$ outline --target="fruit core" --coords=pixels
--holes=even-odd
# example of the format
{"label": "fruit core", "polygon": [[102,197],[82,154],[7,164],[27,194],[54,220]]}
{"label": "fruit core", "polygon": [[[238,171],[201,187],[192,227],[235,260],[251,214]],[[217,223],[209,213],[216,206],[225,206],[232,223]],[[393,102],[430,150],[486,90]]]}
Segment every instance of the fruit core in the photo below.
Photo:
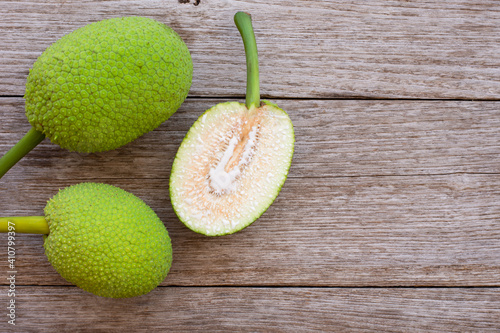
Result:
{"label": "fruit core", "polygon": [[221,195],[236,190],[237,181],[239,177],[251,160],[255,153],[260,127],[256,118],[250,119],[244,116],[241,122],[244,126],[236,126],[233,131],[231,138],[221,158],[209,171],[209,182],[211,190],[217,195]]}

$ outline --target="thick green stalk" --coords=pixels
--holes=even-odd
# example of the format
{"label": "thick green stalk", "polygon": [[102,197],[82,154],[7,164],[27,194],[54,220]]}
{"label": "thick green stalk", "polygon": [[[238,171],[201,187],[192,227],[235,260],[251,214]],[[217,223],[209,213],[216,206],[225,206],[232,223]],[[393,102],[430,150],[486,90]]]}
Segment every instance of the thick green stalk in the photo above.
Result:
{"label": "thick green stalk", "polygon": [[49,228],[47,222],[43,216],[28,216],[26,217],[0,217],[0,232],[3,233],[12,232],[19,233],[42,234],[49,234]]}
{"label": "thick green stalk", "polygon": [[45,138],[44,134],[38,131],[33,128],[13,147],[3,156],[0,159],[0,178],[13,166],[23,157],[41,142]]}
{"label": "thick green stalk", "polygon": [[259,72],[258,57],[257,46],[250,15],[243,12],[237,12],[234,17],[234,21],[242,37],[244,45],[246,58],[247,70],[246,106],[249,110],[252,107],[260,107]]}

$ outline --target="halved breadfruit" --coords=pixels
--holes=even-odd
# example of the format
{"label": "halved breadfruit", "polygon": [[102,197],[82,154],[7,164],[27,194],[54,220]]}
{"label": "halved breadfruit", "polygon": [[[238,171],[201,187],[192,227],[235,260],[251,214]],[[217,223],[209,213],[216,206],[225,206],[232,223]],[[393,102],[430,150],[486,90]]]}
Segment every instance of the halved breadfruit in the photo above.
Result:
{"label": "halved breadfruit", "polygon": [[207,111],[196,121],[187,134],[178,151],[173,165],[170,180],[170,196],[175,212],[183,223],[195,232],[211,236],[230,234],[245,228],[263,214],[276,198],[287,177],[294,150],[294,133],[292,123],[285,111],[270,103],[264,102],[261,107],[248,109],[245,105],[237,102],[228,102],[216,105]]}
{"label": "halved breadfruit", "polygon": [[257,48],[250,15],[239,11],[234,17],[235,23],[242,37],[245,49],[247,68],[247,91],[245,104],[234,102],[221,103],[206,111],[193,125],[182,142],[174,161],[170,178],[170,196],[173,207],[180,220],[193,231],[210,236],[217,236],[231,234],[248,226],[264,213],[276,198],[287,177],[293,155],[295,139],[292,122],[286,113],[276,105],[266,101],[260,102],[259,78]]}

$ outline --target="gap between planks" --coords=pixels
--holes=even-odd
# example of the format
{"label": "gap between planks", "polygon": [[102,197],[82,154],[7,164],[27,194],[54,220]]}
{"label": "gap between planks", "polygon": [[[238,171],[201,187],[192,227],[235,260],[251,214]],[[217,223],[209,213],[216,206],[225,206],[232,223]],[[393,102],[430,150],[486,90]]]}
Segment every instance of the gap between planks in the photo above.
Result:
{"label": "gap between planks", "polygon": [[[261,99],[267,99],[283,101],[289,100],[292,101],[413,101],[434,102],[438,101],[447,102],[460,102],[464,101],[473,102],[500,102],[500,97],[497,99],[487,98],[482,99],[476,98],[477,99],[465,98],[403,98],[377,97],[379,98],[358,96],[341,97],[285,97],[261,95]],[[194,95],[192,96],[187,96],[186,101],[191,100],[216,100],[239,101],[243,102],[245,99],[245,95],[234,95],[228,96],[220,95],[214,96]],[[0,95],[0,98],[23,98],[25,95]]]}
{"label": "gap between planks", "polygon": [[[466,290],[483,289],[492,289],[490,290],[500,289],[500,285],[484,285],[462,286],[450,286],[428,285],[416,286],[394,285],[383,286],[371,285],[350,286],[334,285],[327,286],[321,285],[240,285],[234,284],[230,285],[215,285],[159,285],[155,288],[175,288],[184,289],[188,288],[199,289],[218,289],[220,288],[257,289],[326,289],[324,290],[333,289],[379,289],[383,290],[390,289],[427,289],[431,290],[436,289],[462,289]],[[47,284],[42,285],[30,284],[16,284],[17,287],[50,288],[75,288],[80,289],[77,286],[70,284],[65,285]],[[8,286],[8,283],[1,282],[0,286]]]}

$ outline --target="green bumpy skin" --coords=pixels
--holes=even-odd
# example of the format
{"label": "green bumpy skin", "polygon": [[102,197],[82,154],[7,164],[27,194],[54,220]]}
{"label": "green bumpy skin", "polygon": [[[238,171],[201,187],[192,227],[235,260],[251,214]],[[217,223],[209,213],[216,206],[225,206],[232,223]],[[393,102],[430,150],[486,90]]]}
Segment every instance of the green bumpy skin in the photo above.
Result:
{"label": "green bumpy skin", "polygon": [[167,230],[154,211],[140,199],[132,194],[111,185],[92,183],[81,183],[61,190],[50,200],[45,208],[45,217],[48,223],[50,232],[48,236],[44,236],[45,253],[50,263],[63,278],[84,290],[99,296],[115,298],[133,297],[145,294],[157,287],[166,278],[172,262],[172,250],[171,243]]}
{"label": "green bumpy skin", "polygon": [[158,21],[141,17],[125,17],[105,20],[87,25],[63,37],[48,48],[37,60],[30,71],[26,86],[26,116],[33,127],[47,136],[53,142],[68,150],[86,153],[105,151],[115,149],[156,128],[176,111],[186,98],[191,85],[193,68],[189,49],[175,31]]}

